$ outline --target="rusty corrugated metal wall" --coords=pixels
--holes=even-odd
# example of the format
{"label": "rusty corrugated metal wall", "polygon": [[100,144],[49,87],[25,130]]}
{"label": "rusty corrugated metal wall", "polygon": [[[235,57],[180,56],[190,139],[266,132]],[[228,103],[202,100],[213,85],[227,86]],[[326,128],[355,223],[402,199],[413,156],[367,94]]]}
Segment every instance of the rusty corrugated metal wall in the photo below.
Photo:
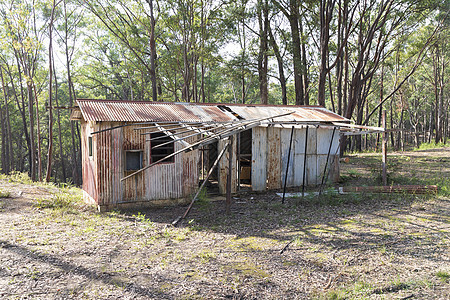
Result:
{"label": "rusty corrugated metal wall", "polygon": [[[252,189],[255,191],[262,191],[268,189],[281,189],[284,185],[288,157],[291,128],[286,125],[286,128],[278,127],[259,127],[253,128],[252,141]],[[306,153],[306,185],[315,185],[320,184],[322,178],[333,131],[332,127],[320,127],[309,126],[308,131],[308,141]],[[300,125],[296,125],[294,131],[287,181],[287,187],[298,187],[302,185],[305,153],[305,145],[306,129]],[[328,168],[331,168],[329,179],[337,181],[336,174],[338,174],[339,142],[339,131],[336,131],[331,149]]]}
{"label": "rusty corrugated metal wall", "polygon": [[88,139],[90,136],[91,132],[95,131],[92,123],[83,121],[81,123],[81,140],[82,162],[82,186],[84,191],[96,202],[98,201],[97,180],[96,174],[97,172],[97,166],[95,162],[94,158],[97,152],[95,145],[96,143],[96,138],[92,136],[93,146],[93,156],[89,158],[89,150]]}
{"label": "rusty corrugated metal wall", "polygon": [[[173,163],[160,163],[124,181],[120,180],[133,172],[125,170],[125,158],[127,150],[143,150],[143,166],[149,165],[151,155],[150,148],[149,136],[141,133],[155,131],[154,129],[134,130],[139,126],[128,126],[106,131],[93,135],[93,157],[89,158],[88,138],[92,132],[109,128],[122,124],[117,122],[102,122],[92,126],[83,121],[82,125],[83,135],[82,143],[83,159],[83,189],[101,206],[112,206],[123,203],[184,198],[195,192],[198,185],[198,150],[176,155]],[[182,145],[176,141],[174,147],[175,151],[181,150]],[[191,137],[185,141],[192,142],[196,137]]]}

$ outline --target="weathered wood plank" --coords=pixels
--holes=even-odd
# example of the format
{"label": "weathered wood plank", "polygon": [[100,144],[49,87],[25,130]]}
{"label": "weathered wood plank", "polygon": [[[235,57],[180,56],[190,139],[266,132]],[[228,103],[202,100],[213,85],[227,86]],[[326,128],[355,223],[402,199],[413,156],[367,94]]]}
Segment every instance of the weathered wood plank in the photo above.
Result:
{"label": "weathered wood plank", "polygon": [[[228,151],[226,151],[219,162],[218,170],[219,170],[218,178],[219,188],[219,194],[226,194],[226,184],[228,173],[228,164],[229,155]],[[234,138],[232,145],[232,167],[231,190],[232,193],[236,193],[237,189],[237,158],[236,154],[237,148],[237,138]],[[228,143],[227,140],[220,140],[218,143],[218,149],[219,153]]]}
{"label": "weathered wood plank", "polygon": [[267,189],[278,189],[282,187],[282,183],[281,164],[281,132],[280,128],[270,127],[267,130],[268,139],[267,166]]}
{"label": "weathered wood plank", "polygon": [[252,190],[257,191],[262,191],[266,190],[267,176],[267,135],[266,128],[260,127],[254,127],[252,130],[252,168],[251,170],[252,174],[251,178],[252,186]]}

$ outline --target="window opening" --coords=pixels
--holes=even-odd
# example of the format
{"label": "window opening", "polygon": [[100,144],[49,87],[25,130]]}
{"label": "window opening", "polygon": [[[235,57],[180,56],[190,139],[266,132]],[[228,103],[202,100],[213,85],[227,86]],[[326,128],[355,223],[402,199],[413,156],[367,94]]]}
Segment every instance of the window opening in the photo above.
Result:
{"label": "window opening", "polygon": [[93,143],[92,138],[90,135],[88,138],[88,151],[89,157],[92,157],[93,155]]}
{"label": "window opening", "polygon": [[[174,153],[174,143],[172,139],[163,132],[156,132],[151,134],[151,163],[154,163],[167,156]],[[163,163],[174,163],[174,155],[161,162]]]}
{"label": "window opening", "polygon": [[134,171],[139,170],[143,168],[143,151],[141,150],[130,150],[126,151],[126,171]]}

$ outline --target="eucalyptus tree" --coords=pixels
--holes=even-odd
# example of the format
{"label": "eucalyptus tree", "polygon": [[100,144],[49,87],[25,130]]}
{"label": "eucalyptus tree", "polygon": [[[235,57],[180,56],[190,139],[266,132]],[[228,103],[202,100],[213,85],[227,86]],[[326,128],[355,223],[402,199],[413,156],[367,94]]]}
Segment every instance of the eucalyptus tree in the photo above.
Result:
{"label": "eucalyptus tree", "polygon": [[9,58],[13,58],[16,62],[20,85],[23,78],[26,82],[26,93],[28,114],[29,134],[30,139],[28,147],[30,153],[29,160],[31,179],[36,180],[36,172],[38,179],[42,180],[41,143],[40,112],[39,107],[39,95],[41,92],[41,84],[45,79],[40,72],[40,68],[42,61],[42,52],[44,33],[46,26],[45,22],[39,22],[38,8],[39,2],[31,1],[11,1],[8,3],[3,2],[0,9],[2,18],[1,22],[2,30],[4,34],[2,38],[4,51],[9,52]]}

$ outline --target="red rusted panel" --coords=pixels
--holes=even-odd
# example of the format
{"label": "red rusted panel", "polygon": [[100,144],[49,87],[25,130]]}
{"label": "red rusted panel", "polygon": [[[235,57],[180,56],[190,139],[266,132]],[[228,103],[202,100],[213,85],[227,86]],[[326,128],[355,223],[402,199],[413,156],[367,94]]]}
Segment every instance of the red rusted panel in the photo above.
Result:
{"label": "red rusted panel", "polygon": [[[97,184],[96,175],[96,165],[94,161],[94,156],[89,158],[89,152],[88,139],[90,135],[90,132],[94,130],[90,127],[89,123],[82,121],[81,125],[82,139],[81,137],[82,160],[82,182],[83,189],[94,201],[98,202]],[[95,147],[97,138],[93,137],[93,145],[94,143],[93,151],[95,156],[96,151]]]}
{"label": "red rusted panel", "polygon": [[[291,106],[269,105],[220,104],[190,103],[165,103],[155,102],[133,101],[94,100],[81,99],[77,101],[84,120],[89,121],[130,122],[146,122],[151,121],[168,122],[172,121],[199,122],[205,122],[209,121],[220,122],[225,122],[235,120],[237,115],[247,120],[273,116],[286,113],[294,110],[293,114],[276,119],[276,121],[319,122],[345,122],[350,121],[320,106]],[[224,110],[218,107],[226,106]]]}
{"label": "red rusted panel", "polygon": [[[159,103],[136,101],[118,101],[96,100],[82,100],[77,101],[83,116],[84,120],[89,121],[129,122],[138,122],[157,121],[161,122],[174,121],[201,122],[204,121],[204,117],[194,112],[192,108],[203,109],[201,106],[197,106],[193,104],[163,103]],[[206,110],[205,115],[209,115],[212,121],[229,121],[233,119],[216,107],[205,107]]]}

